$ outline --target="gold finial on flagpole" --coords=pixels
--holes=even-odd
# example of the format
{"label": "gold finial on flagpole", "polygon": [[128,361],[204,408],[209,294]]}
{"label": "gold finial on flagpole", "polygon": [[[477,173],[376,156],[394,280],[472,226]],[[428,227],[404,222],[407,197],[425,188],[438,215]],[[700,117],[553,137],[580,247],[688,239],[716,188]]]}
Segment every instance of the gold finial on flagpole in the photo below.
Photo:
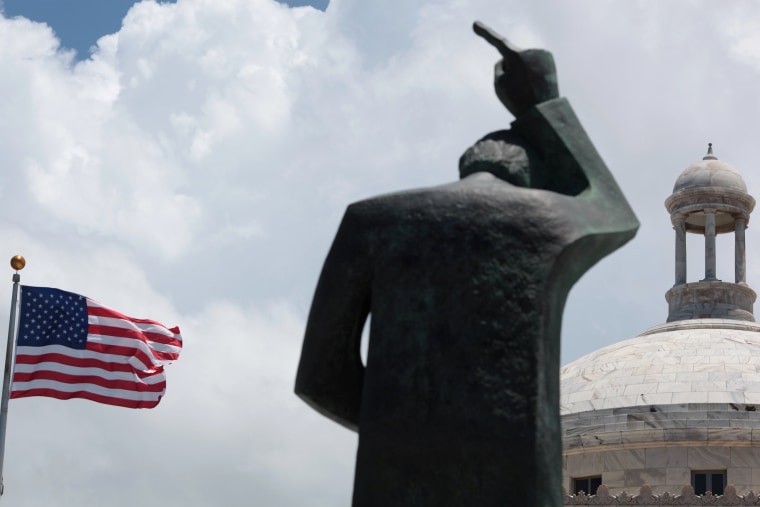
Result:
{"label": "gold finial on flagpole", "polygon": [[25,266],[25,258],[21,255],[16,255],[11,258],[10,263],[11,267],[15,270],[17,271],[22,270]]}

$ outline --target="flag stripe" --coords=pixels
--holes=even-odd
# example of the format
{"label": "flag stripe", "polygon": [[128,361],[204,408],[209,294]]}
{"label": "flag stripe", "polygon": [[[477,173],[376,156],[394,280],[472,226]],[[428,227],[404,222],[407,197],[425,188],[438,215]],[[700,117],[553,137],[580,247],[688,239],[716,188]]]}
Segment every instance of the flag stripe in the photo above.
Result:
{"label": "flag stripe", "polygon": [[133,408],[150,408],[157,405],[166,389],[164,366],[179,358],[183,340],[177,327],[167,328],[154,320],[131,318],[84,297],[57,289],[22,286],[18,336],[11,398],[45,396],[60,399],[82,398],[102,403]]}
{"label": "flag stripe", "polygon": [[[110,380],[117,381],[126,381],[135,382],[137,373],[133,371],[110,371],[95,367],[87,367],[67,365],[55,362],[45,361],[32,364],[17,364],[15,370],[15,378],[20,381],[26,381],[38,374],[47,374],[47,372],[61,376],[58,380],[66,382],[64,378],[87,377],[98,377],[102,379],[106,382]],[[158,371],[152,374],[145,374],[140,371],[139,380],[147,385],[155,385],[165,381],[165,376],[163,371]],[[29,377],[25,380],[21,380],[24,376]],[[98,384],[109,387],[103,383]],[[98,383],[96,380],[92,383]]]}
{"label": "flag stripe", "polygon": [[67,400],[76,398],[85,399],[101,403],[128,408],[154,408],[160,401],[162,397],[133,400],[122,397],[106,396],[82,389],[82,390],[71,392],[63,391],[55,388],[31,388],[23,390],[14,390],[10,397],[13,399],[28,397],[41,396],[55,398],[61,400]]}
{"label": "flag stripe", "polygon": [[[152,370],[136,369],[131,365],[125,362],[119,362],[104,360],[105,354],[94,354],[94,357],[73,356],[57,353],[46,353],[37,355],[36,351],[31,354],[19,353],[16,360],[16,371],[19,371],[20,365],[39,365],[43,363],[58,364],[63,367],[70,366],[80,368],[96,368],[105,372],[113,372],[114,374],[125,373],[133,373],[141,378],[149,378],[158,371],[162,371],[162,367]],[[130,359],[123,356],[117,358],[122,361]]]}
{"label": "flag stripe", "polygon": [[53,381],[59,383],[80,385],[84,384],[95,385],[108,389],[127,391],[148,392],[164,392],[166,385],[164,378],[159,378],[157,383],[153,383],[135,382],[134,378],[125,380],[109,379],[96,375],[86,375],[82,374],[72,375],[61,373],[57,367],[55,370],[41,370],[30,373],[17,372],[14,376],[14,381],[21,385],[35,381]]}
{"label": "flag stripe", "polygon": [[145,325],[137,325],[133,323],[114,318],[106,317],[98,317],[90,315],[88,318],[88,322],[91,326],[95,325],[106,326],[113,328],[121,328],[127,330],[133,330],[143,334],[148,337],[148,341],[153,341],[159,343],[181,347],[181,340],[177,338],[178,332],[173,332],[165,328],[161,328],[153,324]]}
{"label": "flag stripe", "polygon": [[[131,322],[137,324],[150,324],[160,327],[158,328],[170,329],[155,320],[146,319],[132,318],[114,310],[106,307],[95,301],[88,298],[87,301],[89,309],[88,313],[91,315],[105,317],[111,317],[125,321]],[[175,334],[179,334],[178,328],[173,328]]]}
{"label": "flag stripe", "polygon": [[53,380],[40,379],[27,382],[20,382],[18,391],[24,391],[34,389],[55,389],[64,393],[75,393],[81,391],[88,391],[97,395],[109,397],[117,397],[132,401],[140,400],[155,399],[160,398],[162,393],[158,392],[141,391],[137,391],[130,389],[111,389],[93,384],[85,383],[75,384],[60,382]]}
{"label": "flag stripe", "polygon": [[124,347],[113,345],[103,344],[96,342],[88,342],[86,346],[87,350],[113,356],[121,355],[126,359],[126,363],[136,367],[148,370],[158,365],[154,365],[149,356],[140,350],[130,347]]}
{"label": "flag stripe", "polygon": [[[155,350],[150,343],[143,340],[132,338],[128,336],[122,336],[111,334],[107,328],[94,328],[91,325],[88,329],[88,333],[93,341],[96,337],[99,343],[115,345],[144,351],[146,354],[153,355]],[[161,360],[161,364],[170,364],[172,360],[166,361]],[[178,355],[174,352],[167,352],[171,355]],[[165,345],[161,345],[162,349],[167,347]],[[174,348],[174,350],[182,350]]]}
{"label": "flag stripe", "polygon": [[97,335],[105,337],[118,338],[124,338],[123,342],[126,346],[127,342],[133,347],[142,349],[152,354],[159,353],[174,356],[173,358],[162,359],[167,361],[171,361],[179,355],[180,347],[170,344],[160,343],[150,340],[140,331],[109,326],[94,325],[90,324],[87,331],[91,335]]}
{"label": "flag stripe", "polygon": [[179,354],[174,354],[155,351],[143,342],[137,340],[106,335],[91,332],[88,336],[87,349],[101,351],[114,354],[129,355],[137,356],[146,366],[151,365],[162,365],[171,363]]}

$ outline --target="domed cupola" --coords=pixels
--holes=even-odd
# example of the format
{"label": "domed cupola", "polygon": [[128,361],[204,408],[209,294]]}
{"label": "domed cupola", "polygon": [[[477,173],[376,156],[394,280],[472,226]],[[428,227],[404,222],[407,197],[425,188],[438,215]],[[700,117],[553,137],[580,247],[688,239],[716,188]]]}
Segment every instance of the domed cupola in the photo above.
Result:
{"label": "domed cupola", "polygon": [[[753,305],[757,294],[746,285],[745,230],[755,203],[754,198],[748,194],[746,186],[738,171],[715,156],[710,142],[707,155],[684,170],[676,181],[672,194],[665,201],[675,232],[675,284],[666,294],[669,309],[668,322],[692,319],[716,318],[741,320],[754,322]],[[735,234],[735,280],[732,284],[716,278],[716,234],[731,233]],[[687,283],[686,232],[705,236],[705,277],[697,282]]]}

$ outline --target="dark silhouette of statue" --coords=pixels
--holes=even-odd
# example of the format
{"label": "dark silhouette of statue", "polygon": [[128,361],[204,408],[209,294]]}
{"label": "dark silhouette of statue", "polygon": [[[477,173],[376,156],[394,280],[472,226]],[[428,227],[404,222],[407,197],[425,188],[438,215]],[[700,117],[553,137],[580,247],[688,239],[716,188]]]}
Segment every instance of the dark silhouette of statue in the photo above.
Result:
{"label": "dark silhouette of statue", "polygon": [[[560,423],[558,402],[561,317],[566,297],[573,283],[596,262],[631,239],[639,226],[632,210],[565,99],[559,97],[552,54],[541,50],[520,51],[479,22],[474,30],[499,50],[503,58],[496,65],[495,86],[498,98],[516,118],[510,130],[491,133],[466,151],[460,160],[460,180],[445,185],[384,195],[349,205],[321,273],[308,320],[296,382],[296,393],[316,410],[359,434],[353,501],[355,507],[483,507],[494,506],[545,507],[562,505]],[[366,366],[360,358],[360,342],[365,320],[371,314]]]}

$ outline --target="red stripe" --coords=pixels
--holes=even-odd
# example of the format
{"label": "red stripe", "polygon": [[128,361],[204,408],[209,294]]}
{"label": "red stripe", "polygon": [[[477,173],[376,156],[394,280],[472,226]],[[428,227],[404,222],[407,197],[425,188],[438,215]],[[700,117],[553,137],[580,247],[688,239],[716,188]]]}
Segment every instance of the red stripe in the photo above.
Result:
{"label": "red stripe", "polygon": [[127,347],[90,342],[88,341],[86,345],[86,350],[91,351],[115,355],[119,355],[127,357],[134,357],[137,359],[149,369],[152,365],[157,366],[154,360],[144,352],[138,349]]}
{"label": "red stripe", "polygon": [[71,375],[54,371],[44,370],[40,370],[30,373],[14,373],[13,382],[29,382],[35,380],[50,380],[68,384],[91,384],[111,389],[118,389],[136,392],[164,392],[166,385],[165,381],[154,384],[147,384],[137,381],[109,379],[97,376],[89,375]]}
{"label": "red stripe", "polygon": [[13,399],[36,396],[43,396],[50,397],[62,400],[77,398],[85,399],[101,403],[129,408],[153,408],[159,404],[161,397],[156,400],[131,400],[113,397],[109,397],[96,394],[86,391],[78,391],[73,393],[57,391],[52,389],[42,388],[19,391],[12,392],[10,397]]}
{"label": "red stripe", "polygon": [[[137,339],[143,341],[151,341],[168,345],[182,346],[182,342],[174,337],[170,337],[164,334],[148,331],[143,331],[135,329],[96,324],[88,324],[88,332],[92,334],[95,333]],[[100,332],[92,330],[102,330]]]}
{"label": "red stripe", "polygon": [[[104,325],[88,324],[88,334],[95,334],[107,336],[112,336],[122,338],[130,338],[144,343],[153,350],[148,340],[169,345],[182,346],[181,342],[155,333],[146,333],[136,330]],[[159,354],[171,354],[176,359],[179,353],[171,353],[155,351],[157,358]],[[160,339],[153,340],[149,335],[158,336]]]}
{"label": "red stripe", "polygon": [[41,355],[31,355],[21,354],[16,357],[16,364],[39,364],[45,362],[58,363],[74,367],[91,368],[98,368],[105,371],[114,372],[124,372],[133,373],[142,378],[151,376],[161,371],[164,367],[160,366],[146,371],[136,369],[132,366],[126,363],[118,363],[91,358],[79,358],[57,353],[50,353]]}
{"label": "red stripe", "polygon": [[145,330],[146,331],[141,331],[147,340],[153,342],[181,347],[183,342],[175,337],[171,337],[157,332]]}
{"label": "red stripe", "polygon": [[182,346],[182,341],[174,337],[170,337],[164,334],[158,333],[151,331],[143,331],[143,333],[149,341],[152,341],[158,343],[180,347]]}
{"label": "red stripe", "polygon": [[109,308],[104,307],[90,306],[88,305],[87,309],[88,315],[114,318],[121,319],[135,323],[142,324],[153,324],[168,330],[174,334],[179,334],[179,327],[169,328],[159,322],[153,320],[147,319],[132,318]]}

